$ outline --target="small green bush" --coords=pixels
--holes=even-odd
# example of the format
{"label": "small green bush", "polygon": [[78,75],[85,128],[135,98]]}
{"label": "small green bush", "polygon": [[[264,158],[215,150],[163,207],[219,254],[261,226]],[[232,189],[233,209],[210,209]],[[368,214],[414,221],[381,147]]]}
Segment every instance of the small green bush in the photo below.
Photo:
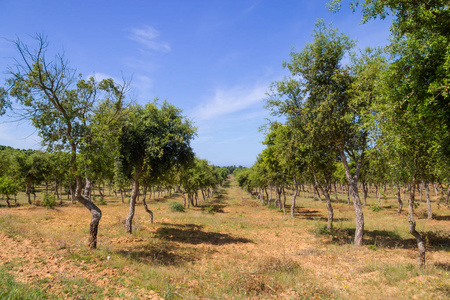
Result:
{"label": "small green bush", "polygon": [[378,212],[382,210],[383,209],[379,206],[377,205],[379,204],[372,204],[371,206],[370,204],[370,209],[374,212]]}
{"label": "small green bush", "polygon": [[177,202],[172,202],[170,205],[170,210],[173,212],[184,212],[185,210],[184,206],[181,203]]}
{"label": "small green bush", "polygon": [[368,245],[368,249],[371,250],[376,251],[377,250],[377,246],[375,245]]}
{"label": "small green bush", "polygon": [[205,207],[205,211],[209,214],[215,214],[215,210],[213,206],[211,205],[209,205]]}
{"label": "small green bush", "polygon": [[43,199],[42,205],[48,208],[54,208],[55,204],[56,206],[56,201],[55,196],[48,193],[45,193]]}

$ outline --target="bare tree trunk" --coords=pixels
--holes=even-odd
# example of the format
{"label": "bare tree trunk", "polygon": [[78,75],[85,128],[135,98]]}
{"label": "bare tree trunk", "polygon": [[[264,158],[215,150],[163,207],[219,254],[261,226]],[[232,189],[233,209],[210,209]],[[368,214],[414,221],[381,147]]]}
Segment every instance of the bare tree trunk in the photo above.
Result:
{"label": "bare tree trunk", "polygon": [[315,172],[313,168],[313,173],[315,182],[315,186],[319,188],[322,192],[325,198],[328,212],[328,218],[327,229],[331,232],[333,225],[333,221],[334,215],[333,208],[332,208],[330,196],[328,191],[330,187],[325,183],[327,186],[324,188],[318,181]]}
{"label": "bare tree trunk", "polygon": [[80,176],[76,176],[76,184],[75,197],[77,201],[81,203],[91,212],[92,216],[90,226],[89,247],[94,250],[97,246],[97,241],[98,227],[102,214],[101,210],[91,201],[83,196],[82,195],[83,180]]}
{"label": "bare tree trunk", "polygon": [[423,202],[423,191],[424,185],[422,184],[424,183],[420,184],[420,202]]}
{"label": "bare tree trunk", "polygon": [[152,211],[148,209],[146,202],[147,188],[146,184],[145,186],[144,184],[143,193],[143,203],[145,211],[149,214],[151,223],[152,225],[154,220],[153,213]]}
{"label": "bare tree trunk", "polygon": [[403,205],[403,202],[401,198],[401,188],[399,183],[397,183],[397,198],[399,205],[399,207],[397,213],[399,215],[401,214]]}
{"label": "bare tree trunk", "polygon": [[378,207],[382,208],[381,207],[381,192],[379,189],[378,194]]}
{"label": "bare tree trunk", "polygon": [[446,198],[446,205],[448,206],[449,205],[450,191],[450,186],[449,186]]}
{"label": "bare tree trunk", "polygon": [[31,181],[28,181],[27,184],[26,189],[26,193],[28,201],[28,203],[31,205],[32,204],[30,195],[31,193]]}
{"label": "bare tree trunk", "polygon": [[425,195],[426,197],[427,207],[428,218],[430,221],[433,217],[431,206],[431,202],[429,192],[429,182],[425,181],[423,183],[425,187]]}
{"label": "bare tree trunk", "polygon": [[85,178],[85,187],[83,192],[83,196],[88,199],[90,200],[91,199],[90,194],[91,196],[92,183],[89,179],[86,173]]}
{"label": "bare tree trunk", "polygon": [[285,214],[286,216],[286,195],[284,187],[282,187],[283,200],[282,207],[284,216]]}
{"label": "bare tree trunk", "polygon": [[132,232],[132,223],[135,212],[135,207],[136,201],[139,191],[139,178],[142,171],[142,166],[138,167],[137,168],[134,178],[132,180],[132,191],[130,201],[130,206],[129,213],[126,219],[126,232],[131,234]]}
{"label": "bare tree trunk", "polygon": [[295,205],[296,199],[298,192],[298,183],[295,176],[294,177],[294,192],[292,200],[291,209],[291,217],[294,218]]}
{"label": "bare tree trunk", "polygon": [[425,265],[425,248],[424,243],[422,237],[420,233],[416,231],[416,222],[414,218],[414,210],[415,184],[416,182],[415,175],[413,175],[413,182],[411,186],[409,201],[409,214],[408,219],[410,226],[409,230],[410,232],[416,239],[418,247],[418,262],[420,267],[424,267]]}
{"label": "bare tree trunk", "polygon": [[350,185],[348,185],[347,188],[347,197],[348,203],[346,204],[350,205]]}
{"label": "bare tree trunk", "polygon": [[366,206],[367,204],[368,189],[368,185],[364,182],[362,183],[363,193],[363,197],[364,195],[363,202],[363,206]]}
{"label": "bare tree trunk", "polygon": [[126,203],[124,201],[124,194],[122,188],[119,189],[119,190],[121,197],[122,204]]}
{"label": "bare tree trunk", "polygon": [[343,148],[344,147],[339,147],[340,154],[344,167],[352,198],[354,205],[356,226],[355,231],[354,246],[362,246],[364,229],[364,217],[361,203],[358,192],[357,180],[358,180],[361,169],[364,162],[364,152],[363,152],[359,161],[357,162],[355,174],[352,176]]}
{"label": "bare tree trunk", "polygon": [[339,203],[339,200],[337,192],[336,183],[333,184],[334,192],[337,203]]}

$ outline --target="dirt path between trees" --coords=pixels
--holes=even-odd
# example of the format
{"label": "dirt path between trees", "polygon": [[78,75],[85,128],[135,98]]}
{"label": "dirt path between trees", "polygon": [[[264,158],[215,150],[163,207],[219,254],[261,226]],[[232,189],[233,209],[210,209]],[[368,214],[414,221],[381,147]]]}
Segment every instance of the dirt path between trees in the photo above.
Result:
{"label": "dirt path between trees", "polygon": [[[32,240],[18,236],[10,237],[0,231],[0,261],[14,276],[16,281],[28,284],[32,284],[35,282],[45,283],[46,287],[45,292],[58,296],[58,298],[73,299],[85,299],[79,295],[85,293],[90,293],[91,298],[96,291],[102,294],[104,299],[130,299],[134,298],[141,299],[162,299],[156,292],[143,289],[136,291],[130,291],[126,286],[126,280],[121,278],[117,269],[110,269],[102,267],[96,264],[83,261],[75,262],[64,257],[67,255],[67,249],[61,246],[60,249],[55,250],[55,245],[51,245],[50,242],[43,239],[34,239]],[[121,281],[125,283],[118,283]]]}

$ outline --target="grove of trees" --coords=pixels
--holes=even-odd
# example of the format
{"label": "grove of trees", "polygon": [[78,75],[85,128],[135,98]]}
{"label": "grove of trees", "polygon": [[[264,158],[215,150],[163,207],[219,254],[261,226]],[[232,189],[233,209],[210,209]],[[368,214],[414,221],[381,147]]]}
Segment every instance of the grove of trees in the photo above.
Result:
{"label": "grove of trees", "polygon": [[[283,66],[289,73],[287,77],[271,84],[265,107],[284,122],[273,121],[267,127],[263,144],[267,147],[259,154],[252,168],[231,166],[219,168],[195,156],[190,144],[197,130],[178,108],[157,99],[144,105],[127,102],[130,81],[116,82],[112,79],[97,81],[92,77],[87,79],[70,67],[62,54],[49,58],[47,38],[41,35],[36,36],[37,45],[34,49],[18,39],[14,42],[18,55],[5,86],[0,88],[0,116],[9,110],[16,112],[17,118],[31,120],[48,151],[19,150],[0,146],[0,194],[4,196],[9,207],[19,190],[25,192],[29,204],[36,203],[36,187],[40,186],[62,203],[64,193],[73,202],[78,201],[92,214],[88,247],[96,249],[98,229],[102,214],[99,205],[106,187],[123,197],[129,192],[129,211],[126,220],[126,231],[131,234],[136,203],[141,195],[146,212],[153,222],[153,212],[147,207],[146,196],[164,191],[181,193],[186,207],[199,205],[199,201],[210,198],[217,187],[232,173],[242,188],[267,205],[273,205],[286,213],[287,197],[292,190],[290,214],[295,217],[296,199],[301,193],[324,199],[328,213],[327,230],[333,231],[334,212],[332,203],[339,200],[337,192],[345,190],[349,204],[352,199],[355,215],[354,246],[362,246],[364,234],[364,212],[369,188],[374,188],[378,199],[378,206],[387,189],[395,190],[398,198],[398,215],[404,210],[400,191],[408,194],[408,212],[409,232],[416,239],[420,266],[425,265],[425,247],[422,235],[416,230],[415,211],[417,193],[425,194],[429,220],[434,217],[429,194],[430,185],[441,194],[447,206],[450,195],[450,10],[448,0],[350,0],[349,5],[355,10],[362,10],[362,24],[376,18],[392,17],[390,42],[384,49],[376,48],[357,49],[355,41],[321,19],[316,24],[311,41],[300,51],[293,50]],[[334,0],[329,3],[330,10],[338,13],[343,0]]]}
{"label": "grove of trees", "polygon": [[[433,217],[428,190],[431,184],[446,194],[446,205],[450,195],[449,174],[450,131],[449,81],[450,75],[450,10],[447,1],[408,1],[368,0],[349,2],[354,10],[362,8],[363,23],[375,18],[384,19],[388,14],[393,16],[390,43],[385,49],[370,48],[355,51],[356,42],[321,20],[317,22],[312,36],[314,42],[307,44],[300,52],[292,51],[290,61],[282,63],[291,76],[272,84],[265,106],[276,116],[283,116],[286,122],[272,122],[266,132],[265,149],[250,169],[235,172],[239,184],[262,201],[270,202],[272,197],[268,195],[268,189],[275,189],[276,203],[280,209],[285,209],[281,196],[288,185],[294,189],[291,214],[294,215],[295,200],[300,186],[310,185],[314,195],[323,195],[328,209],[328,230],[332,230],[333,212],[331,197],[337,186],[345,185],[354,205],[356,226],[354,241],[355,246],[362,245],[364,230],[364,217],[362,207],[366,202],[369,185],[375,187],[379,200],[387,185],[397,189],[399,205],[398,214],[402,212],[403,203],[400,197],[400,189],[405,189],[409,192],[408,211],[409,230],[417,242],[420,266],[425,264],[425,248],[422,236],[416,229],[414,214],[416,192],[424,190],[427,198],[428,219]],[[331,10],[338,11],[342,1],[336,0],[330,3]],[[359,197],[361,189],[364,196],[364,203]]]}
{"label": "grove of trees", "polygon": [[[190,196],[201,191],[210,197],[215,188],[227,178],[228,170],[209,165],[207,161],[197,159],[189,145],[196,133],[196,128],[182,114],[181,110],[166,102],[161,103],[156,99],[143,106],[125,101],[130,82],[118,83],[111,79],[105,79],[99,82],[92,77],[85,79],[72,68],[61,54],[49,59],[47,53],[49,44],[45,36],[36,35],[37,47],[32,48],[18,39],[14,43],[19,55],[15,66],[10,68],[6,86],[0,90],[0,115],[11,109],[19,120],[29,119],[37,131],[48,151],[21,150],[0,146],[0,191],[10,207],[10,199],[20,191],[24,191],[30,204],[36,201],[36,187],[45,185],[46,194],[50,193],[62,203],[65,192],[73,202],[78,201],[92,213],[88,246],[93,249],[97,247],[98,228],[102,215],[99,205],[102,201],[105,185],[123,196],[131,187],[130,208],[126,223],[126,231],[132,234],[132,223],[137,199],[142,185],[145,210],[153,216],[145,201],[148,189],[185,192]],[[98,188],[99,198],[94,199],[94,188]],[[192,204],[197,206],[198,200]]]}

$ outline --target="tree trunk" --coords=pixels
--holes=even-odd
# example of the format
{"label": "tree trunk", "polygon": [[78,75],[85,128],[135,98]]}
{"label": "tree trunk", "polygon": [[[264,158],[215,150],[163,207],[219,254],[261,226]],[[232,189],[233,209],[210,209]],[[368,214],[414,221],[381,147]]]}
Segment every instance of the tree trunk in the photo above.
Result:
{"label": "tree trunk", "polygon": [[415,186],[415,175],[413,175],[413,183],[411,186],[409,201],[409,212],[408,221],[410,225],[409,231],[416,239],[416,240],[418,247],[418,262],[420,267],[424,267],[425,265],[425,248],[424,243],[422,237],[420,233],[416,231],[416,222],[414,218],[414,214]]}
{"label": "tree trunk", "polygon": [[151,223],[152,225],[154,220],[153,216],[153,212],[152,211],[148,209],[146,202],[147,188],[146,184],[145,186],[144,184],[143,193],[143,203],[145,211],[149,214]]}
{"label": "tree trunk", "polygon": [[102,212],[93,202],[86,198],[82,196],[82,191],[83,181],[82,177],[76,176],[76,182],[75,199],[82,204],[91,212],[92,216],[90,226],[89,247],[92,249],[96,249],[97,245],[97,240],[98,228],[100,220],[102,216]]}
{"label": "tree trunk", "polygon": [[83,196],[88,199],[90,200],[91,199],[90,194],[91,196],[92,183],[89,179],[86,173],[85,178],[85,187],[83,192]]}
{"label": "tree trunk", "polygon": [[348,183],[347,190],[347,197],[348,203],[346,204],[350,205],[350,186]]}
{"label": "tree trunk", "polygon": [[428,219],[431,220],[433,217],[431,206],[431,202],[429,192],[429,183],[425,181],[423,183],[425,187],[425,194],[426,198],[427,206]]}
{"label": "tree trunk", "polygon": [[364,217],[361,203],[358,192],[357,180],[358,180],[361,169],[364,162],[364,152],[363,152],[359,161],[357,162],[355,174],[352,176],[343,148],[344,147],[339,147],[340,154],[344,167],[347,179],[349,184],[350,192],[354,205],[356,226],[355,231],[354,246],[362,246],[364,229]]}
{"label": "tree trunk", "polygon": [[403,202],[401,198],[401,189],[400,184],[397,184],[397,198],[399,205],[399,207],[397,213],[399,215],[401,214],[403,205]]}
{"label": "tree trunk", "polygon": [[124,193],[122,189],[120,189],[119,192],[120,192],[122,204],[126,203],[124,201]]}
{"label": "tree trunk", "polygon": [[298,183],[295,176],[294,177],[294,193],[292,198],[291,211],[291,217],[294,218],[295,205],[296,199],[298,192]]}
{"label": "tree trunk", "polygon": [[420,202],[423,202],[423,188],[424,188],[423,184],[424,183],[420,184]]}
{"label": "tree trunk", "polygon": [[282,187],[283,200],[282,207],[284,216],[285,214],[286,216],[286,195],[284,187]]}
{"label": "tree trunk", "polygon": [[362,184],[364,200],[363,201],[363,206],[366,206],[367,204],[368,189],[368,185],[364,182]]}
{"label": "tree trunk", "polygon": [[31,181],[28,181],[27,184],[26,189],[26,193],[28,201],[28,203],[31,205],[32,204],[31,199]]}
{"label": "tree trunk", "polygon": [[135,207],[136,201],[139,191],[139,178],[142,171],[142,166],[138,167],[137,168],[134,178],[132,180],[132,191],[130,201],[130,206],[129,213],[126,219],[126,232],[131,234],[132,232],[132,223],[135,212]]}
{"label": "tree trunk", "polygon": [[382,208],[381,207],[381,192],[379,189],[378,194],[378,207]]}
{"label": "tree trunk", "polygon": [[318,182],[316,174],[313,168],[313,173],[315,182],[315,186],[321,190],[325,198],[328,212],[328,218],[327,229],[331,232],[333,225],[333,219],[334,215],[333,208],[332,208],[330,196],[328,191],[329,191],[330,186],[326,183],[325,183],[327,186],[325,188]]}
{"label": "tree trunk", "polygon": [[336,183],[333,184],[334,192],[337,203],[339,203],[339,200],[337,192]]}
{"label": "tree trunk", "polygon": [[450,186],[449,186],[446,198],[446,205],[448,206],[449,205],[450,193]]}
{"label": "tree trunk", "polygon": [[436,197],[440,196],[439,195],[439,188],[438,183],[434,183],[433,185],[435,192]]}

